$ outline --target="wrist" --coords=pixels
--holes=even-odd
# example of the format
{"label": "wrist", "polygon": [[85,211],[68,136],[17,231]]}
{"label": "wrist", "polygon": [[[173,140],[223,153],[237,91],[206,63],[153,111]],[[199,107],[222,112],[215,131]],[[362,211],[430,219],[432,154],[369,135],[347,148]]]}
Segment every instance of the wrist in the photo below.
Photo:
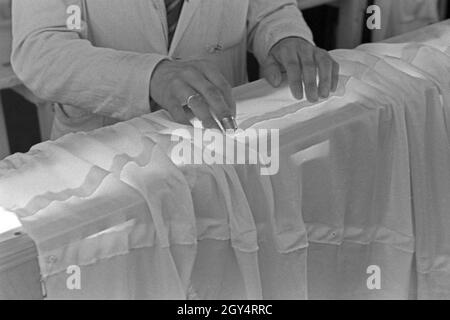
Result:
{"label": "wrist", "polygon": [[154,95],[158,93],[159,89],[160,91],[159,84],[161,83],[161,79],[162,69],[164,69],[167,64],[171,62],[171,60],[167,58],[166,58],[158,62],[151,72],[149,84],[149,98],[151,111],[155,111],[157,110],[153,110],[158,106],[159,109],[158,103],[156,103]]}

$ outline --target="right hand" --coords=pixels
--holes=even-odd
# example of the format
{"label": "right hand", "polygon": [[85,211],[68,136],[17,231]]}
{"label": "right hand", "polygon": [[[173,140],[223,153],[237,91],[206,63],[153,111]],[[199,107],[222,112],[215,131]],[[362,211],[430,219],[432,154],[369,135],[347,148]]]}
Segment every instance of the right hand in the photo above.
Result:
{"label": "right hand", "polygon": [[235,116],[236,112],[236,105],[232,96],[232,88],[216,67],[207,62],[198,60],[190,61],[173,61],[165,60],[158,64],[154,71],[151,79],[150,88],[151,96],[155,102],[170,113],[176,122],[186,124],[190,124],[190,119],[193,115],[185,111],[183,107],[190,96],[199,94],[199,97],[191,100],[190,107],[193,113],[202,123],[204,128],[219,128],[211,113],[212,111],[220,122],[225,117]]}

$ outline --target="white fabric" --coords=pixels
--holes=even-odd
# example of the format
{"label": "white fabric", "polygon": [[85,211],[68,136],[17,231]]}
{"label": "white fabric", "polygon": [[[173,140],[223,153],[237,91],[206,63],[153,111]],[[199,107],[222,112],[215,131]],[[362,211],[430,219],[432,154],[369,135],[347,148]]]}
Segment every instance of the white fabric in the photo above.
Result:
{"label": "white fabric", "polygon": [[[88,133],[77,133],[34,147],[28,154],[12,156],[0,163],[0,204],[6,209],[16,213],[37,245],[41,270],[50,299],[94,298],[262,299],[346,298],[369,299],[450,298],[450,227],[448,199],[450,192],[450,147],[446,116],[449,105],[444,93],[449,87],[445,74],[450,61],[440,48],[443,44],[435,40],[434,45],[386,44],[361,46],[358,50],[339,50],[332,53],[341,65],[339,88],[331,98],[313,105],[305,101],[294,101],[287,87],[272,89],[263,80],[237,89],[239,125],[244,128],[280,128],[280,171],[275,176],[261,176],[257,165],[216,166],[200,165],[174,165],[170,160],[172,130],[179,127],[164,112],[148,115]],[[82,290],[68,290],[66,268],[73,264],[81,266]],[[367,286],[367,268],[373,264],[381,269],[381,290],[369,290]],[[195,144],[195,152],[202,152],[204,146]]]}
{"label": "white fabric", "polygon": [[[448,204],[448,196],[450,192],[450,176],[449,165],[450,161],[449,120],[449,113],[448,94],[450,90],[450,82],[448,76],[450,63],[449,56],[433,48],[422,45],[396,45],[389,50],[383,45],[372,45],[361,48],[365,50],[373,51],[378,54],[384,52],[395,57],[400,57],[417,68],[423,71],[421,77],[425,74],[429,75],[428,80],[433,84],[424,94],[427,100],[426,108],[420,105],[408,108],[410,138],[411,142],[411,159],[413,198],[416,229],[416,247],[418,279],[418,298],[449,298],[450,261],[449,250],[450,210]],[[420,122],[422,126],[412,125]]]}

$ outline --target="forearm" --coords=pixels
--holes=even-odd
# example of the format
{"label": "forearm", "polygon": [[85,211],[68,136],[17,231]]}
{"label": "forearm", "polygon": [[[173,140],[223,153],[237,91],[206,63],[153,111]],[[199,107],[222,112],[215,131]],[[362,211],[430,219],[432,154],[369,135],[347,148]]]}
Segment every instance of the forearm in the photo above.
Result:
{"label": "forearm", "polygon": [[157,54],[145,54],[95,47],[87,40],[82,38],[81,32],[69,31],[65,25],[65,5],[63,0],[18,0],[13,2],[13,31],[14,37],[11,61],[16,74],[35,95],[42,99],[82,108],[92,112],[123,120],[131,118],[149,112],[150,80],[154,68],[165,57]]}

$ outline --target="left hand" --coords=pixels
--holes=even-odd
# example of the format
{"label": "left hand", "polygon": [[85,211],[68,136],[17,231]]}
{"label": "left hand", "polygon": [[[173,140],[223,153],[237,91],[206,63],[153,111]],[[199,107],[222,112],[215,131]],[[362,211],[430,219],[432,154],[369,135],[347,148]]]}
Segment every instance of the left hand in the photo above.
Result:
{"label": "left hand", "polygon": [[[303,99],[303,86],[305,86],[306,97],[311,102],[316,102],[320,98],[328,98],[330,93],[336,91],[338,83],[339,69],[338,63],[333,60],[327,51],[319,48],[315,46],[305,39],[297,37],[290,37],[282,40],[273,46],[262,68],[263,75],[272,86],[277,87],[282,83],[282,73],[286,72],[289,85],[294,98]],[[319,77],[319,82],[317,86],[317,73]]]}

